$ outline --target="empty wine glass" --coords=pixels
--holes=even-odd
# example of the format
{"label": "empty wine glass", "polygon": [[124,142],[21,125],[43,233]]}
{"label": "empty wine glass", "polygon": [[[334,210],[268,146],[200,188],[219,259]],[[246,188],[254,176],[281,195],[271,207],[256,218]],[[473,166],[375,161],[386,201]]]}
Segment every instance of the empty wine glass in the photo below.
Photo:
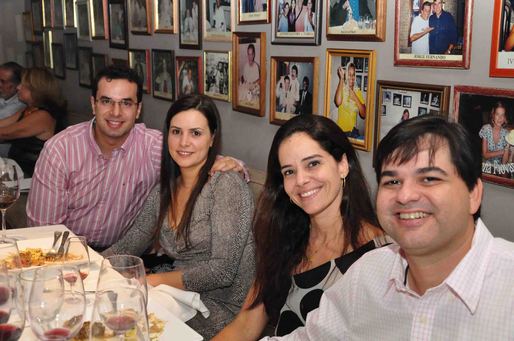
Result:
{"label": "empty wine glass", "polygon": [[22,268],[22,264],[16,240],[8,238],[0,238],[0,264],[5,265],[8,270],[18,270],[18,271]]}
{"label": "empty wine glass", "polygon": [[120,281],[128,283],[131,286],[137,288],[141,291],[146,303],[147,301],[148,293],[147,289],[146,274],[142,259],[136,256],[128,255],[114,255],[105,258],[102,262],[99,277],[97,284],[97,289],[101,289],[111,281]]}
{"label": "empty wine glass", "polygon": [[19,176],[15,166],[8,162],[8,159],[2,159],[2,162],[0,162],[0,209],[2,216],[2,238],[5,239],[6,237],[6,228],[5,217],[6,211],[19,197],[20,193],[19,180]]}
{"label": "empty wine glass", "polygon": [[25,326],[25,315],[23,291],[20,286],[20,282],[15,274],[9,274],[6,267],[4,263],[0,267],[0,341],[15,341],[19,339]]}
{"label": "empty wine glass", "polygon": [[[36,270],[33,281],[28,304],[30,323],[32,330],[38,339],[46,341],[53,340],[69,340],[76,335],[83,325],[85,310],[85,298],[83,286],[77,267],[65,265],[61,266],[43,267]],[[73,277],[73,281],[69,280]]]}

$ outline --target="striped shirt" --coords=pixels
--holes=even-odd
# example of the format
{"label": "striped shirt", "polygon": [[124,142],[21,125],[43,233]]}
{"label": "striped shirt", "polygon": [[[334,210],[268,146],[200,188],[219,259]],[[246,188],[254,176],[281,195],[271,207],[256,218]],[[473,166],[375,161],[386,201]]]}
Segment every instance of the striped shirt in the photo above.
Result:
{"label": "striped shirt", "polygon": [[419,295],[404,284],[405,280],[407,263],[400,254],[398,245],[388,246],[369,252],[353,265],[341,280],[328,289],[322,296],[319,308],[308,314],[306,327],[301,327],[283,338],[266,338],[262,340],[292,340],[296,341],[317,340],[379,340],[383,341],[412,340],[418,341],[439,340],[514,340],[514,243],[493,237],[481,220],[477,221],[472,247],[448,277],[439,285],[426,291],[423,295]]}
{"label": "striped shirt", "polygon": [[69,127],[46,142],[37,162],[27,205],[28,226],[36,226],[52,224],[64,224],[76,234],[86,236],[90,245],[99,248],[108,247],[119,239],[131,225],[151,190],[158,183],[162,145],[162,135],[159,131],[146,128],[144,124],[136,124],[121,147],[114,150],[110,158],[106,158],[101,152],[93,136],[93,120]]}

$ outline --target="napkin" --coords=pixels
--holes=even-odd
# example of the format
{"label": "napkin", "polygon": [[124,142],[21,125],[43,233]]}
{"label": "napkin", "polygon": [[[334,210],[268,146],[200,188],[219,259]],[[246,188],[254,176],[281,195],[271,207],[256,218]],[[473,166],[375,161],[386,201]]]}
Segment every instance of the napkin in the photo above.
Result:
{"label": "napkin", "polygon": [[200,298],[200,294],[192,291],[186,291],[162,284],[149,289],[148,296],[149,304],[152,300],[159,305],[166,308],[177,317],[184,322],[188,321],[196,315],[198,311],[206,318],[210,317],[210,312]]}

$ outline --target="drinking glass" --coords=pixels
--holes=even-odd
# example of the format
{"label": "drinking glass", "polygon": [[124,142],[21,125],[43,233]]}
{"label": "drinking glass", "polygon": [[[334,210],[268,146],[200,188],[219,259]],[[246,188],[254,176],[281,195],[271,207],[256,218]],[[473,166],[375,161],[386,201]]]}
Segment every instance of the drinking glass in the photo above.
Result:
{"label": "drinking glass", "polygon": [[85,310],[85,298],[83,284],[78,269],[73,266],[66,265],[62,266],[43,267],[36,270],[34,276],[28,304],[30,323],[32,330],[38,339],[46,341],[53,340],[69,340],[77,334],[83,325]]}
{"label": "drinking glass", "polygon": [[0,268],[0,341],[15,341],[19,339],[25,326],[25,315],[23,291],[20,286],[20,282],[15,274],[9,274],[5,265],[1,265]]}
{"label": "drinking glass", "polygon": [[66,241],[65,248],[65,252],[63,258],[64,264],[69,264],[71,263],[77,267],[79,271],[80,276],[84,282],[89,273],[90,263],[90,259],[86,237],[82,236],[74,236],[76,237],[71,237]]}
{"label": "drinking glass", "polygon": [[0,238],[0,264],[5,265],[8,270],[18,270],[18,271],[22,268],[22,264],[16,240],[8,238]]}
{"label": "drinking glass", "polygon": [[2,238],[5,239],[6,237],[6,228],[5,217],[6,211],[19,197],[20,193],[19,180],[19,176],[15,166],[9,163],[6,159],[2,159],[2,162],[0,162],[0,209],[2,216]]}
{"label": "drinking glass", "polygon": [[116,282],[121,281],[126,284],[139,289],[142,293],[146,303],[147,301],[148,293],[147,289],[146,274],[142,259],[136,256],[126,255],[113,255],[106,258],[102,261],[99,278],[97,284],[97,290],[110,285],[109,282],[113,281]]}

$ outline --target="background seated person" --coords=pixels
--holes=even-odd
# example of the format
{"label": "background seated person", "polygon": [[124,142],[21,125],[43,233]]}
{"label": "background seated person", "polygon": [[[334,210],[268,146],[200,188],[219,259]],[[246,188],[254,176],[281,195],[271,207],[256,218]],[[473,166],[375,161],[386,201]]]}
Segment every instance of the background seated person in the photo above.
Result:
{"label": "background seated person", "polygon": [[258,204],[254,226],[257,262],[256,279],[242,309],[235,320],[217,336],[214,340],[257,340],[262,333],[269,319],[276,325],[275,335],[284,335],[304,325],[308,313],[318,307],[322,293],[336,282],[360,256],[382,244],[385,240],[379,227],[370,199],[367,186],[354,149],[341,129],[331,119],[315,115],[301,115],[290,120],[279,129],[274,138],[269,155],[266,182]]}
{"label": "background seated person", "polygon": [[165,266],[153,270],[159,272],[146,277],[150,285],[166,284],[181,289],[199,292],[202,300],[212,314],[206,320],[200,313],[186,323],[208,340],[232,320],[241,307],[245,296],[254,278],[254,246],[251,234],[251,223],[254,206],[251,191],[241,176],[234,172],[218,173],[209,178],[209,172],[220,150],[221,129],[219,114],[214,102],[206,96],[194,95],[180,98],[171,107],[165,120],[160,187],[155,188],[149,196],[138,218],[123,238],[102,254],[130,254],[139,255],[154,245],[174,260],[175,270]]}
{"label": "background seated person", "polygon": [[58,82],[49,71],[43,68],[33,68],[24,70],[21,82],[18,88],[19,100],[26,104],[26,108],[9,117],[0,120],[0,139],[9,141],[11,145],[8,156],[19,164],[27,178],[32,176],[36,162],[45,142],[53,136],[64,127],[66,114],[65,103],[62,99],[60,88]]}

